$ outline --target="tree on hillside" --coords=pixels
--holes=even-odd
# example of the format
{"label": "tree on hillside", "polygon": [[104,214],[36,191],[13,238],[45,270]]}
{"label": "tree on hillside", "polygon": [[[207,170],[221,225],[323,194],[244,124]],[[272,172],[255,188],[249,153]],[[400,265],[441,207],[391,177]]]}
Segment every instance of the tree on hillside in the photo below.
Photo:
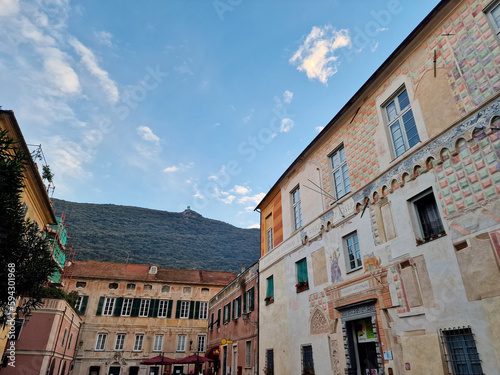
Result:
{"label": "tree on hillside", "polygon": [[30,157],[21,151],[16,145],[16,141],[9,137],[6,131],[0,131],[0,324],[4,325],[10,320],[15,309],[17,298],[22,297],[29,297],[25,303],[17,307],[17,311],[22,310],[25,314],[40,305],[44,286],[47,282],[49,277],[57,268],[50,255],[47,239],[41,235],[38,225],[29,219],[25,219],[21,198],[23,190],[24,172]]}

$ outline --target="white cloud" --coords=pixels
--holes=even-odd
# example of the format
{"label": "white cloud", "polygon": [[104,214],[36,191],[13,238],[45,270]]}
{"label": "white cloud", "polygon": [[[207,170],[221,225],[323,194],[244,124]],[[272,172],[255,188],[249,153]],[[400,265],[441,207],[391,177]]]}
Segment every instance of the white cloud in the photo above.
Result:
{"label": "white cloud", "polygon": [[379,44],[377,40],[371,47],[371,52],[375,52],[378,47],[378,43]]}
{"label": "white cloud", "polygon": [[256,206],[248,206],[244,208],[246,212],[250,212],[254,211],[255,207]]}
{"label": "white cloud", "polygon": [[254,223],[247,227],[249,229],[256,229],[254,228],[258,229],[260,228],[260,224],[256,223]]}
{"label": "white cloud", "polygon": [[137,129],[137,133],[143,140],[151,142],[155,144],[159,144],[160,140],[160,138],[154,134],[152,130],[149,127],[145,126],[139,126]]}
{"label": "white cloud", "polygon": [[292,64],[297,65],[298,70],[306,73],[309,79],[317,79],[322,83],[327,84],[329,78],[337,72],[339,63],[338,56],[334,55],[335,51],[343,47],[351,47],[351,41],[348,29],[335,30],[330,24],[322,28],[318,27],[313,27],[310,33],[302,44],[289,61]]}
{"label": "white cloud", "polygon": [[94,34],[100,44],[109,47],[114,47],[114,45],[112,41],[113,35],[109,32],[103,30],[103,31],[94,32]]}
{"label": "white cloud", "polygon": [[97,60],[93,52],[76,39],[72,37],[69,42],[75,50],[81,57],[82,62],[93,76],[97,78],[106,94],[108,99],[112,103],[116,103],[119,98],[119,92],[117,87],[114,81],[110,79],[108,73],[97,65]]}
{"label": "white cloud", "polygon": [[235,185],[233,189],[231,191],[241,195],[245,195],[251,192],[251,189],[248,188],[243,186]]}
{"label": "white cloud", "polygon": [[236,197],[233,195],[229,195],[224,198],[219,198],[222,202],[226,204],[230,204],[234,201]]}
{"label": "white cloud", "polygon": [[321,126],[319,126],[314,129],[319,133],[325,128]]}
{"label": "white cloud", "polygon": [[293,92],[286,90],[283,94],[283,99],[285,103],[290,104],[293,98]]}
{"label": "white cloud", "polygon": [[289,132],[294,125],[294,121],[292,119],[288,118],[283,118],[281,122],[280,131],[280,132],[285,133]]}
{"label": "white cloud", "polygon": [[80,93],[80,86],[79,79],[76,73],[66,61],[66,54],[56,48],[47,48],[45,51],[45,56],[44,67],[47,73],[53,77],[55,83],[59,89],[61,91],[66,94]]}
{"label": "white cloud", "polygon": [[166,168],[163,170],[163,172],[170,173],[179,171],[179,167],[175,166],[171,166]]}
{"label": "white cloud", "polygon": [[19,11],[19,0],[0,0],[0,16],[11,16],[18,13]]}
{"label": "white cloud", "polygon": [[221,125],[220,123],[216,123],[215,122],[214,127],[217,127]]}
{"label": "white cloud", "polygon": [[261,202],[264,197],[265,197],[265,193],[261,193],[251,196],[245,196],[241,198],[238,199],[238,203],[245,204],[254,204],[256,205]]}

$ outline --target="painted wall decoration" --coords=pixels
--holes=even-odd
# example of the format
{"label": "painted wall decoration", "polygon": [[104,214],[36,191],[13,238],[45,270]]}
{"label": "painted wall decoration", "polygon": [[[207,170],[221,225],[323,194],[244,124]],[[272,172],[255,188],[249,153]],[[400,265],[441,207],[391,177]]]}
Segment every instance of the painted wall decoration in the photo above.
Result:
{"label": "painted wall decoration", "polygon": [[341,283],[343,280],[340,267],[339,266],[339,253],[338,251],[334,251],[333,256],[330,257],[331,261],[331,279],[332,283]]}

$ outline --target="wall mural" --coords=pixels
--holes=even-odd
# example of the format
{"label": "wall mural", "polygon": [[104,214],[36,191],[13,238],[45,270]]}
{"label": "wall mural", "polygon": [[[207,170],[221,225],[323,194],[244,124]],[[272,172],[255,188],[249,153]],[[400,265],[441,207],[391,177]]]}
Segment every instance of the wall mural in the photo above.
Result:
{"label": "wall mural", "polygon": [[338,250],[335,250],[333,254],[334,255],[330,257],[331,263],[331,279],[332,283],[340,283],[343,281],[341,273],[341,270],[339,266],[339,254]]}

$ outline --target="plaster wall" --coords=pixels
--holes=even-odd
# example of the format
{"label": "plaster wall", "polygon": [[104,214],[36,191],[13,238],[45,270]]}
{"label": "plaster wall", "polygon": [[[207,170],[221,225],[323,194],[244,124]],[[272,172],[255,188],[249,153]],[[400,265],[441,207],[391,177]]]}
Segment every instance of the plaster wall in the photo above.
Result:
{"label": "plaster wall", "polygon": [[430,374],[437,375],[442,375],[446,374],[442,359],[442,355],[436,355],[436,353],[441,353],[441,349],[438,336],[437,334],[425,334],[427,335],[405,336],[402,338],[403,358],[403,362],[404,362],[410,365],[410,370],[405,370],[405,374],[412,375],[426,375]]}

